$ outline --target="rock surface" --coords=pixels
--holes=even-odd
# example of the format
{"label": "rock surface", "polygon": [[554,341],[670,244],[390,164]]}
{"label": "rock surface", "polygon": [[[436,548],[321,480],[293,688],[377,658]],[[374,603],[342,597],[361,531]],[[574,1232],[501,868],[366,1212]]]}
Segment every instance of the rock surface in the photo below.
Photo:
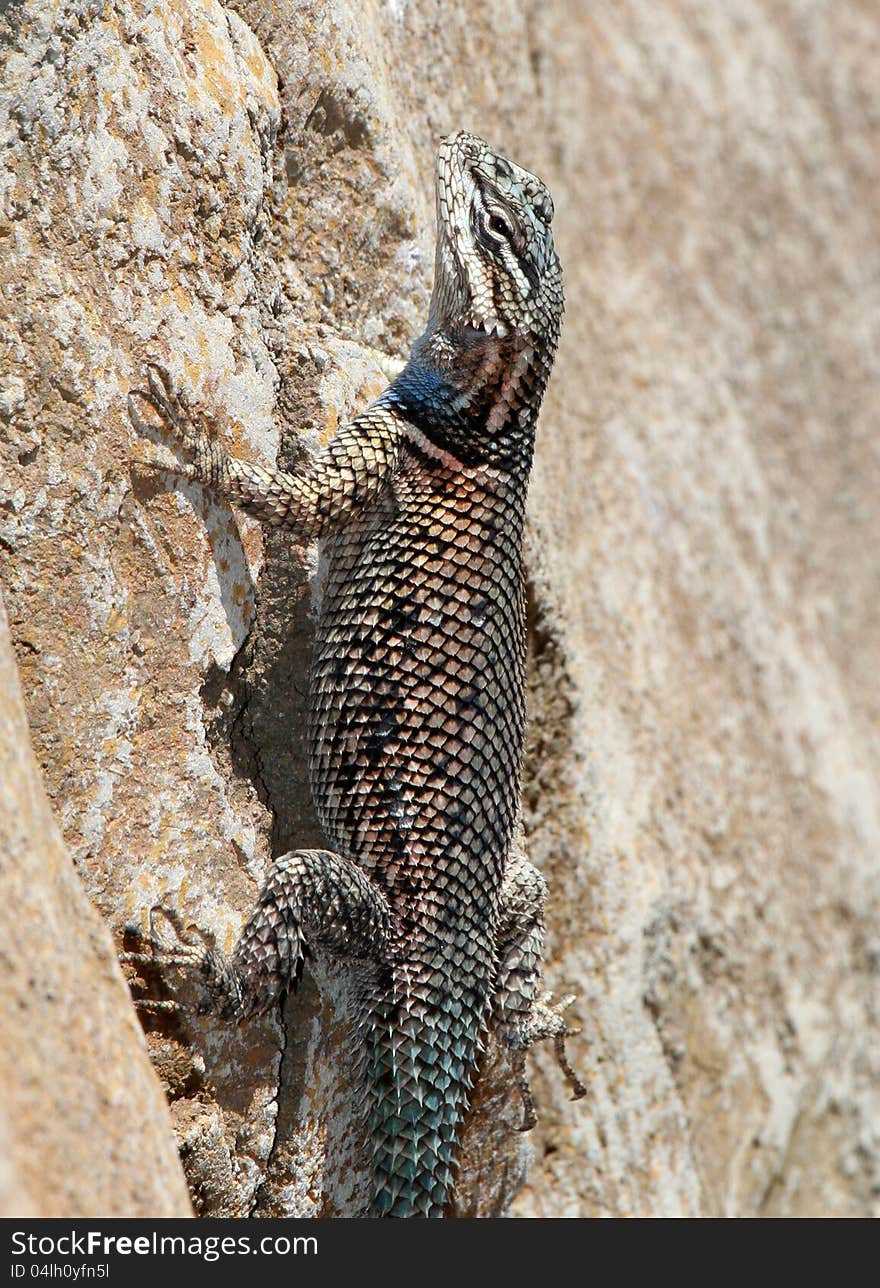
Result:
{"label": "rock surface", "polygon": [[86,898],[52,815],[33,753],[5,612],[0,598],[0,685],[3,719],[0,723],[0,967],[0,1216],[185,1216],[191,1213],[186,1184],[173,1143],[165,1097],[149,1062],[108,931]]}
{"label": "rock surface", "polygon": [[[530,725],[523,806],[527,846],[551,884],[547,987],[578,987],[584,1036],[571,1047],[592,1088],[588,1101],[570,1105],[549,1054],[535,1060],[540,1127],[524,1141],[508,1070],[489,1050],[464,1142],[457,1211],[527,1215],[872,1213],[880,1209],[880,936],[877,646],[880,642],[876,421],[880,408],[879,19],[866,8],[808,0],[599,4],[494,0],[439,9],[428,0],[328,4],[27,0],[0,16],[0,566],[28,718],[47,793],[79,877],[65,867],[47,815],[32,889],[77,880],[120,943],[152,903],[167,897],[229,947],[275,854],[321,840],[306,787],[303,735],[315,554],[145,467],[158,450],[133,438],[124,402],[146,356],[161,360],[212,412],[234,451],[292,466],[381,389],[424,320],[432,276],[432,156],[439,135],[468,127],[544,177],[554,193],[569,312],[542,423],[530,508]],[[310,976],[281,1014],[234,1030],[208,1018],[146,1022],[197,1213],[318,1214],[357,1212],[365,1187],[363,1144],[349,1112],[344,980],[319,991]],[[42,1176],[47,1118],[11,1135],[1,1194],[46,1212],[63,1204]],[[136,1078],[118,1121],[142,1147],[143,1193],[120,1187],[116,1202],[158,1206],[168,1156]],[[11,904],[22,953],[99,970],[60,915],[48,944],[26,892]],[[117,1041],[138,1050],[132,1017],[119,1012]],[[107,1199],[96,1177],[91,1212]]]}

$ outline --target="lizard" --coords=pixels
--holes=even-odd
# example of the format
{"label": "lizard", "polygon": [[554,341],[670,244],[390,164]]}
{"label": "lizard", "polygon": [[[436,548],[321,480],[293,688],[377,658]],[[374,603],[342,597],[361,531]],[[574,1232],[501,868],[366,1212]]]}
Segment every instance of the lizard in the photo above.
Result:
{"label": "lizard", "polygon": [[[165,428],[183,458],[176,472],[266,523],[322,540],[327,570],[310,673],[308,742],[310,790],[330,849],[293,850],[272,863],[257,906],[228,957],[185,927],[174,909],[152,909],[149,960],[196,973],[208,1006],[235,1020],[269,1009],[295,984],[307,949],[347,961],[357,980],[359,1063],[372,1152],[370,1216],[443,1216],[453,1188],[458,1136],[488,1024],[508,1050],[523,1105],[523,1131],[537,1121],[524,1063],[527,1050],[548,1037],[575,1099],[587,1092],[565,1055],[567,997],[555,1005],[540,989],[546,883],[515,848],[524,729],[526,640],[523,532],[538,413],[556,352],[563,310],[562,274],[552,235],[553,200],[542,180],[499,155],[478,136],[459,131],[440,142],[436,163],[437,242],[429,319],[404,368],[372,405],[352,418],[305,468],[293,474],[236,459],[225,451],[213,425],[157,363],[146,365],[146,388],[130,392],[129,414],[139,433]],[[144,422],[138,408],[146,402],[162,425]],[[172,925],[172,937],[158,929],[159,913]]]}

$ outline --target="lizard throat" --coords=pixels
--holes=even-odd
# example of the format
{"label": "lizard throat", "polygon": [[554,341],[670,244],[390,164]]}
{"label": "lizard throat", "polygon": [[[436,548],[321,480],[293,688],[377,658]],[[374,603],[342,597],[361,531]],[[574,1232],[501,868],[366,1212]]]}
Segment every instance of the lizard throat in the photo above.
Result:
{"label": "lizard throat", "polygon": [[481,335],[458,352],[458,360],[453,368],[431,360],[429,345],[417,346],[411,361],[382,398],[384,404],[391,407],[442,453],[466,466],[491,465],[510,470],[530,463],[533,445],[535,413],[544,382],[536,370],[535,349],[517,337],[498,338]]}

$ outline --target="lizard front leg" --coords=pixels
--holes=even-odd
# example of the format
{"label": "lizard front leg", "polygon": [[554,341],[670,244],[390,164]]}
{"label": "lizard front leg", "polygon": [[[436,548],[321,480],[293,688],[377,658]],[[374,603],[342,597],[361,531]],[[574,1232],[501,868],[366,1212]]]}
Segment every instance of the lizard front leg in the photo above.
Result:
{"label": "lizard front leg", "polygon": [[554,1004],[549,993],[539,997],[544,938],[544,910],[547,888],[540,871],[521,858],[511,863],[502,888],[498,940],[499,963],[492,1006],[492,1023],[498,1037],[511,1053],[512,1066],[523,1103],[524,1116],[521,1130],[526,1131],[535,1125],[537,1118],[525,1068],[526,1053],[534,1043],[549,1038],[553,1040],[557,1061],[572,1090],[572,1100],[584,1096],[587,1090],[568,1062],[564,1044],[570,1032],[563,1014],[575,999],[573,994]]}
{"label": "lizard front leg", "polygon": [[154,363],[145,368],[147,388],[130,391],[127,407],[133,426],[141,435],[160,428],[142,420],[136,400],[144,401],[157,415],[189,463],[176,470],[183,477],[207,487],[216,497],[227,499],[255,517],[274,526],[283,526],[307,537],[322,536],[337,527],[380,492],[397,466],[402,423],[393,411],[378,405],[366,410],[342,428],[306,470],[293,474],[247,462],[227,454],[205,416],[193,410],[184,394],[176,390],[166,370]]}
{"label": "lizard front leg", "polygon": [[176,937],[170,942],[161,939],[151,924],[151,952],[123,954],[123,961],[178,968],[199,978],[203,993],[202,1010],[215,1010],[225,1017],[239,1019],[268,1010],[296,981],[307,945],[343,959],[384,962],[391,914],[383,894],[354,863],[327,850],[296,850],[283,856],[272,865],[256,908],[242,932],[232,954],[227,957],[209,945],[199,931],[195,937],[186,931],[177,913],[161,909]]}

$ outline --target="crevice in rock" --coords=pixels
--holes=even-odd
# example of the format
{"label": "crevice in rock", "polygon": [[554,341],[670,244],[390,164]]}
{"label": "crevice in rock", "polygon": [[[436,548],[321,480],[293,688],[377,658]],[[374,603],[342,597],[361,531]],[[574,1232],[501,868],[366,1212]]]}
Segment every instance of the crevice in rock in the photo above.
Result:
{"label": "crevice in rock", "polygon": [[576,687],[570,669],[563,614],[552,587],[542,551],[540,532],[528,530],[525,548],[527,649],[526,674],[526,723],[522,783],[522,820],[529,856],[544,872],[550,884],[548,899],[548,932],[552,933],[555,874],[563,878],[568,866],[588,841],[584,831],[584,804],[576,773],[583,758],[575,736],[578,707]]}
{"label": "crevice in rock", "polygon": [[283,1088],[289,1085],[286,1067],[291,1047],[286,1014],[286,1006],[287,998],[284,998],[279,1008],[280,1054],[278,1070],[276,1098],[276,1109],[272,1139],[269,1149],[262,1178],[256,1187],[247,1213],[248,1217],[279,1215],[287,1214],[266,1209],[267,1185],[270,1177],[275,1173],[278,1162],[277,1157],[280,1139],[279,1120],[282,1110],[281,1100]]}

